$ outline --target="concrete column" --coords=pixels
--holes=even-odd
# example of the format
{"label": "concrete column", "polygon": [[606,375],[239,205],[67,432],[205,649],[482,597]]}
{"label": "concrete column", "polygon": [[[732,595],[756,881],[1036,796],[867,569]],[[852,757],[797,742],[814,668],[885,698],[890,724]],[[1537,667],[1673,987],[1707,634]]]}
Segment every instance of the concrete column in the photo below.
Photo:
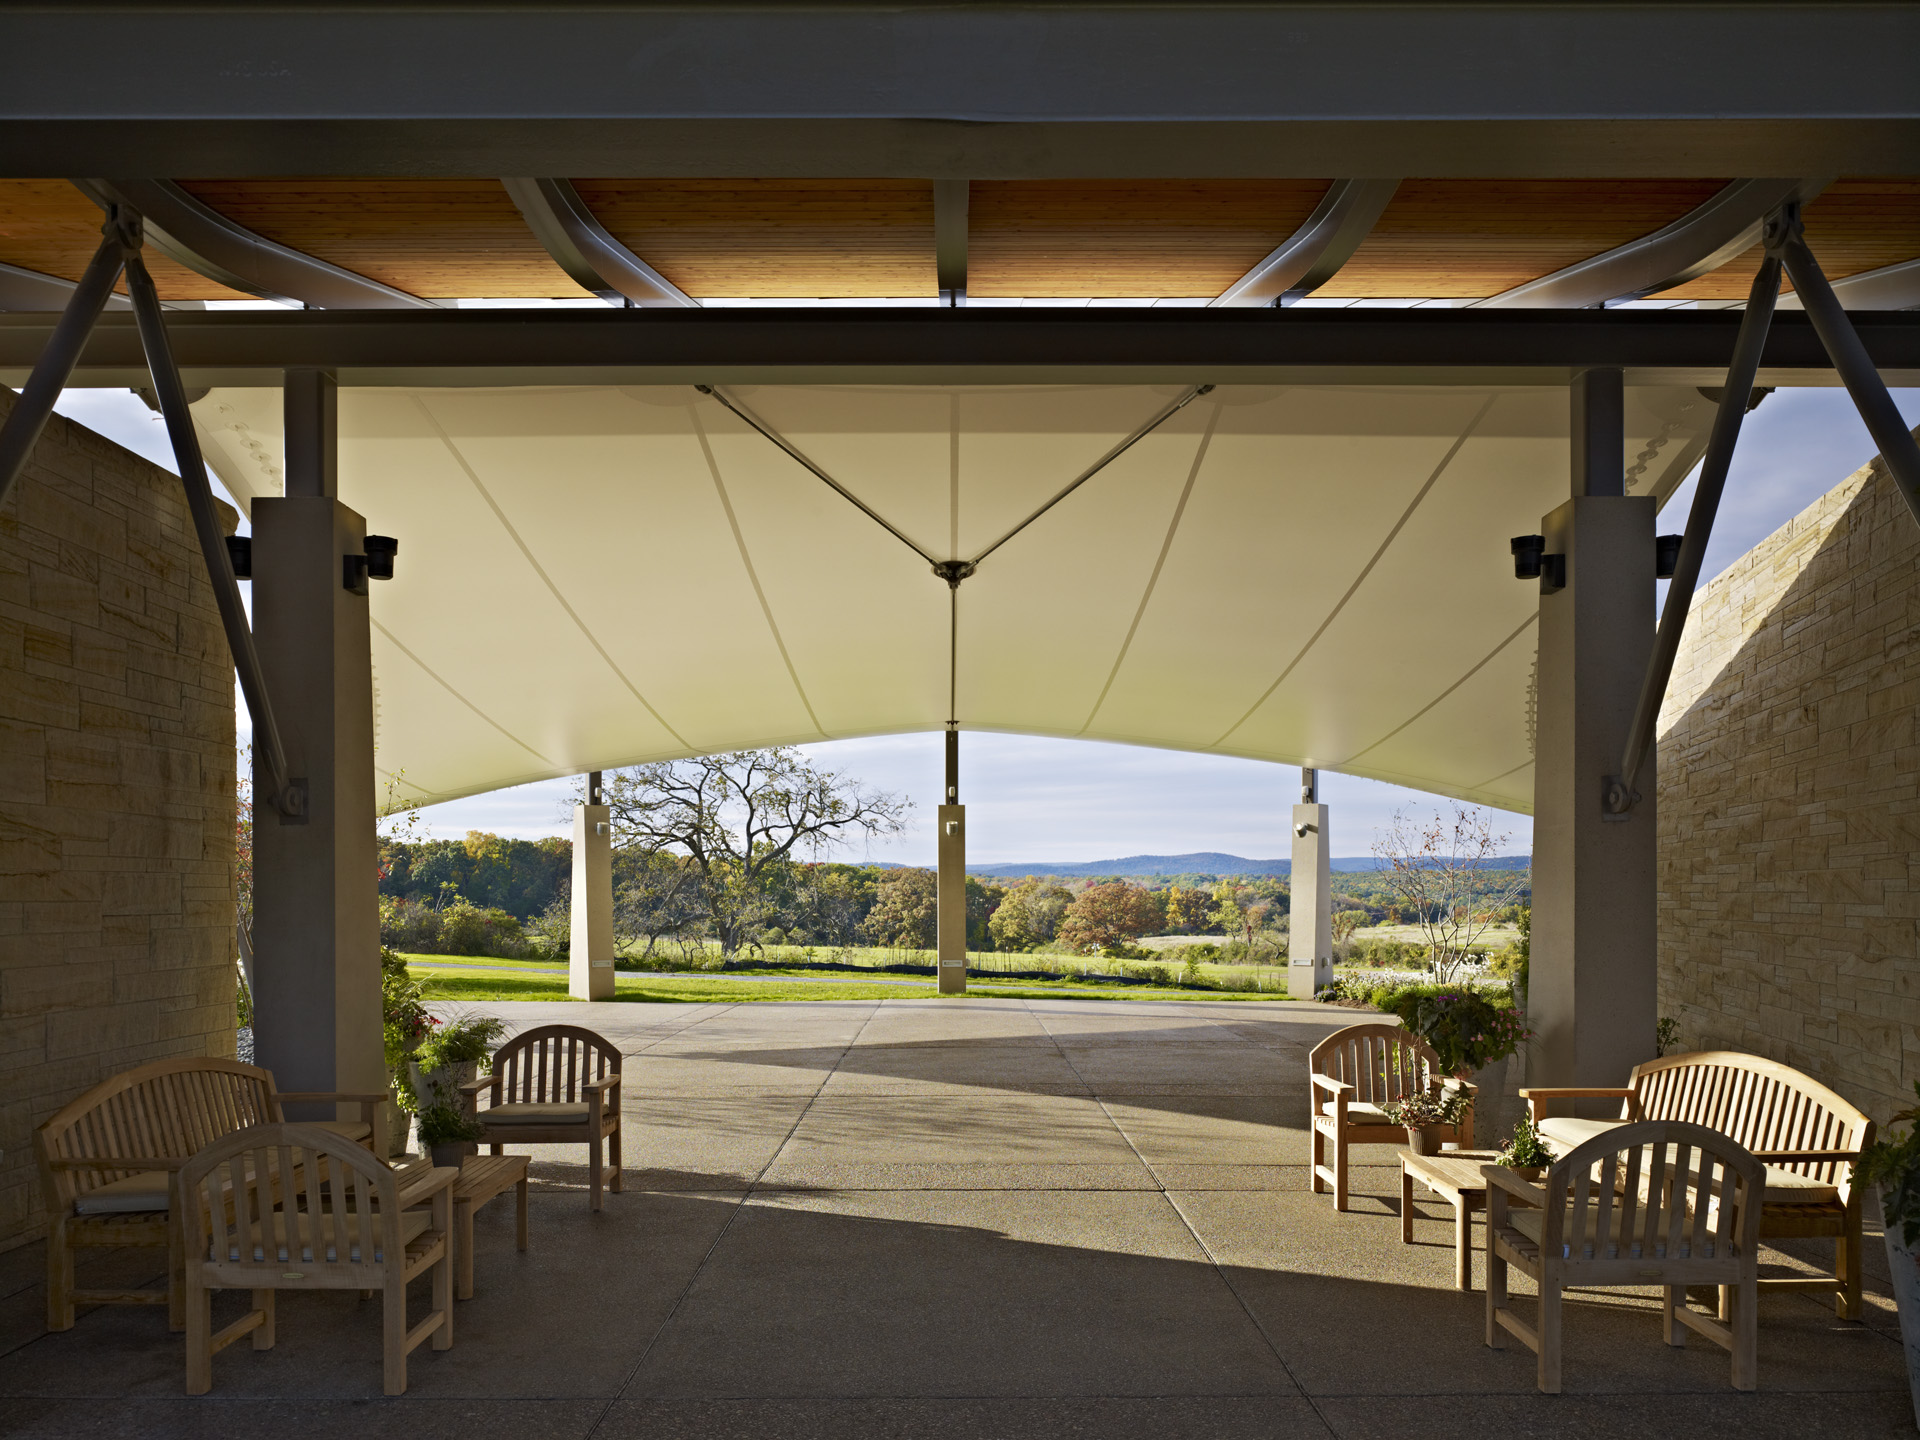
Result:
{"label": "concrete column", "polygon": [[941,994],[965,994],[966,981],[965,810],[958,797],[958,732],[949,728],[945,738],[946,772],[943,804],[937,808],[938,839],[937,900],[937,961],[938,989]]}
{"label": "concrete column", "polygon": [[569,959],[569,989],[572,996],[585,1000],[612,999],[615,990],[614,945],[612,922],[611,834],[610,809],[601,802],[601,773],[591,772],[588,787],[588,802],[574,806],[571,894],[571,929]]}
{"label": "concrete column", "polygon": [[1545,1086],[1620,1086],[1633,1066],[1656,1053],[1656,801],[1652,788],[1627,817],[1603,811],[1604,780],[1618,765],[1650,655],[1655,629],[1655,501],[1625,494],[1620,372],[1590,370],[1574,382],[1572,418],[1572,498],[1541,522],[1549,560],[1541,582],[1538,667],[1532,935],[1528,1011],[1533,1040],[1528,1082]]}
{"label": "concrete column", "polygon": [[[381,1027],[372,696],[368,600],[345,585],[344,556],[364,554],[365,521],[335,499],[334,385],[330,376],[308,370],[286,376],[286,497],[257,499],[253,507],[253,621],[267,690],[283,734],[292,776],[307,786],[306,814],[290,821],[262,802],[255,814],[255,1036],[259,1063],[273,1071],[279,1089],[375,1092],[387,1089]],[[268,796],[273,787],[257,757],[254,793]]]}
{"label": "concrete column", "polygon": [[1317,800],[1317,772],[1312,768],[1302,767],[1301,802],[1293,807],[1289,924],[1290,937],[1289,992],[1294,999],[1310,999],[1332,981],[1330,854],[1327,806]]}

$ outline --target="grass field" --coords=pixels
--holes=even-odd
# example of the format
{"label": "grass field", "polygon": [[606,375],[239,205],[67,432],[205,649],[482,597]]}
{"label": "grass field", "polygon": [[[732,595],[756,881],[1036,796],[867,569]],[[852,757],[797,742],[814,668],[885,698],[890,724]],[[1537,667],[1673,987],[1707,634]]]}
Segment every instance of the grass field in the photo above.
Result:
{"label": "grass field", "polygon": [[[929,997],[938,993],[933,977],[889,976],[885,982],[863,980],[860,976],[813,972],[803,977],[791,970],[772,966],[719,975],[616,972],[615,1000],[697,1003],[790,1000],[863,1000]],[[551,962],[407,954],[409,971],[421,981],[426,998],[463,1001],[568,999],[566,969]],[[970,975],[968,993],[1013,998],[1080,998],[1122,1000],[1285,1000],[1284,993],[1246,992],[1154,985],[1114,986],[1076,980],[1002,980]]]}

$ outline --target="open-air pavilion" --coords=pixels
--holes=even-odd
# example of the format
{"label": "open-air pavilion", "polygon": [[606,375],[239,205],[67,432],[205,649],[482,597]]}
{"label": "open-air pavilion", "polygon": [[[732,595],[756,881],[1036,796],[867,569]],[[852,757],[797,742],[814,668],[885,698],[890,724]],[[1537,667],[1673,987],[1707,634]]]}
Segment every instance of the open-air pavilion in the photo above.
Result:
{"label": "open-air pavilion", "polygon": [[[1662,870],[1694,840],[1661,831],[1654,732],[1741,416],[1770,386],[1847,385],[1899,496],[1873,552],[1914,543],[1920,458],[1885,388],[1920,383],[1920,29],[1904,7],[1708,4],[1645,8],[1430,3],[1395,6],[547,6],[0,8],[0,273],[0,378],[19,388],[0,445],[22,681],[1,754],[20,773],[6,1023],[34,1083],[8,1115],[1,1241],[39,1235],[27,1134],[74,1092],[141,1059],[231,1051],[232,892],[212,889],[231,840],[231,716],[208,696],[235,664],[255,728],[255,1029],[259,1059],[289,1091],[382,1090],[374,810],[684,755],[884,733],[955,734],[939,813],[943,894],[965,869],[964,734],[989,729],[1206,751],[1382,779],[1535,816],[1531,1083],[1616,1086],[1652,1052],[1662,990]],[[412,1398],[385,1420],[359,1411],[351,1297],[289,1313],[268,1379],[239,1382],[243,1351],[218,1362],[231,1410],[177,1398],[177,1343],[151,1311],[104,1309],[42,1337],[33,1245],[14,1249],[0,1379],[35,1434],[114,1423],[136,1434],[275,1423],[540,1433],[1339,1433],[1516,1423],[1548,1432],[1721,1425],[1882,1433],[1905,1422],[1891,1310],[1835,1322],[1828,1297],[1771,1295],[1761,1315],[1761,1395],[1729,1398],[1719,1352],[1668,1350],[1632,1303],[1590,1305],[1584,1401],[1535,1413],[1526,1366],[1479,1343],[1477,1298],[1452,1293],[1444,1247],[1401,1248],[1387,1151],[1355,1216],[1305,1189],[1305,1051],[1347,1017],[1301,1006],[1100,1006],[951,1000],[725,1010],[570,1007],[626,1050],[627,1189],[584,1229],[571,1157],[538,1153],[535,1248],[483,1276],[451,1357],[417,1355]],[[73,490],[120,462],[45,414],[62,386],[140,387],[167,418],[192,501],[146,499],[110,523]],[[1901,823],[1871,837],[1893,857],[1852,913],[1893,925],[1873,991],[1911,1005],[1914,956]],[[1920,1063],[1896,1016],[1894,1048],[1865,1041],[1879,1119]],[[226,547],[200,457],[250,518],[250,545]],[[965,990],[964,925],[942,912],[941,989]],[[1691,516],[1659,513],[1696,465],[1705,473]],[[1912,662],[1892,653],[1874,671],[1893,708]],[[1784,1267],[1832,1264],[1803,1243],[1770,1253]],[[1276,768],[1275,836],[1293,812]]]}

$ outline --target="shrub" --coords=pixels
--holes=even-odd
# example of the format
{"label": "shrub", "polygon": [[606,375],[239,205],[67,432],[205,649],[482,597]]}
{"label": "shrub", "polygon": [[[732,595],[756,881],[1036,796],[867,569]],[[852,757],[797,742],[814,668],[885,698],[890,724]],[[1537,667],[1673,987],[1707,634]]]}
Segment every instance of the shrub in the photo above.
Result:
{"label": "shrub", "polygon": [[441,909],[419,901],[383,897],[380,909],[382,946],[395,950],[415,953],[525,958],[531,950],[522,922],[504,910],[478,907],[460,897]]}

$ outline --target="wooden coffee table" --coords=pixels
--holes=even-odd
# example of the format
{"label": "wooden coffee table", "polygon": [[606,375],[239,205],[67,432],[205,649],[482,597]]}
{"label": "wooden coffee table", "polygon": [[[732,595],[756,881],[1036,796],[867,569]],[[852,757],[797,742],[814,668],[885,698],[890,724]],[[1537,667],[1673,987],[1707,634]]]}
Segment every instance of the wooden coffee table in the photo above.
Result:
{"label": "wooden coffee table", "polygon": [[527,1179],[530,1157],[523,1155],[476,1155],[465,1158],[453,1190],[455,1258],[455,1298],[463,1300],[473,1298],[473,1211],[510,1188],[516,1188],[516,1248],[523,1253],[528,1249]]}
{"label": "wooden coffee table", "polygon": [[1401,1226],[1403,1243],[1413,1243],[1413,1183],[1417,1179],[1428,1189],[1448,1200],[1455,1210],[1456,1288],[1472,1291],[1471,1213],[1485,1210],[1487,1186],[1480,1167],[1500,1162],[1499,1150],[1454,1150],[1422,1156],[1403,1148],[1397,1152],[1402,1166]]}

